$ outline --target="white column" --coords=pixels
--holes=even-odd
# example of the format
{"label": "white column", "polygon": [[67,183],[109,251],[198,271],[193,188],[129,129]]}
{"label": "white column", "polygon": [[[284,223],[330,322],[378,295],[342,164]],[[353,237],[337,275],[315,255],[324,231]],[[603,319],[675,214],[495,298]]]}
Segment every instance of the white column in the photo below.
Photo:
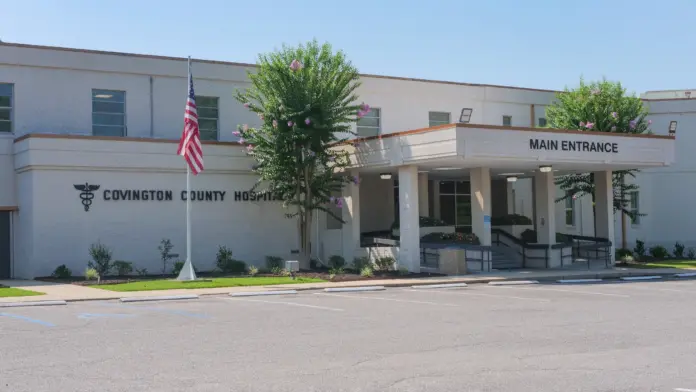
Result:
{"label": "white column", "polygon": [[429,203],[428,180],[428,173],[418,173],[418,185],[419,215],[425,217],[429,217]]}
{"label": "white column", "polygon": [[595,194],[596,236],[608,239],[612,244],[610,256],[610,260],[612,264],[614,263],[615,247],[616,249],[615,238],[614,223],[612,171],[594,172]]}
{"label": "white column", "polygon": [[[347,264],[352,263],[355,256],[355,252],[360,248],[360,201],[359,186],[354,183],[349,183],[344,186],[343,191],[343,201],[342,218],[345,222],[342,227],[342,242],[343,256]],[[357,171],[350,174],[359,178]]]}
{"label": "white column", "polygon": [[491,214],[491,181],[489,168],[476,168],[470,170],[471,201],[472,217],[472,231],[479,239],[482,245],[491,246],[491,226],[490,222]]}
{"label": "white column", "polygon": [[399,179],[399,202],[400,224],[400,241],[399,258],[398,262],[399,266],[408,268],[409,272],[420,272],[420,245],[419,212],[418,171],[416,166],[401,166],[398,171]]}
{"label": "white column", "polygon": [[536,172],[534,181],[536,220],[537,242],[550,245],[555,244],[556,235],[555,208],[555,189],[554,178],[552,172],[545,173],[541,172]]}

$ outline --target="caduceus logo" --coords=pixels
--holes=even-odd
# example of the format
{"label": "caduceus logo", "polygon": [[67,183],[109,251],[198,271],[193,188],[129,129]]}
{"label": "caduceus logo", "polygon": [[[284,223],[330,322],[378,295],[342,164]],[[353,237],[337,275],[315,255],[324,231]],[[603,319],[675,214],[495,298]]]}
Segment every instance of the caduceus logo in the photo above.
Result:
{"label": "caduceus logo", "polygon": [[74,185],[75,189],[82,192],[79,195],[80,198],[85,211],[89,211],[90,207],[92,203],[92,199],[95,197],[94,192],[101,187],[98,185],[92,185],[85,183],[86,184],[80,184]]}

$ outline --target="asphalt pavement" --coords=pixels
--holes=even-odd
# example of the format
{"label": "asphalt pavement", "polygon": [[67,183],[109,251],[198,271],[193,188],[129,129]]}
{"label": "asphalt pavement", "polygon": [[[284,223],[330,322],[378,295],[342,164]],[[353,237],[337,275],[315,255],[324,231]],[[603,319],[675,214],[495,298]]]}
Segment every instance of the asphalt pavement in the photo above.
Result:
{"label": "asphalt pavement", "polygon": [[168,391],[515,391],[597,391],[696,392],[696,312],[693,305],[696,294],[696,280],[581,284],[544,284],[496,287],[483,284],[453,289],[392,288],[374,292],[304,292],[294,295],[232,298],[228,296],[203,297],[194,300],[127,303],[116,301],[73,302],[63,306],[0,308],[0,391],[22,392],[27,391]]}

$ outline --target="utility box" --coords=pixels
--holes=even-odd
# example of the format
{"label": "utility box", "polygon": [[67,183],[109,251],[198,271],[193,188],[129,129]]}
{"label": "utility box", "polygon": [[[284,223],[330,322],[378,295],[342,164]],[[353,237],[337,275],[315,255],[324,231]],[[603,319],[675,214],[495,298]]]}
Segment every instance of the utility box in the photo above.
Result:
{"label": "utility box", "polygon": [[287,260],[285,264],[285,267],[287,271],[292,272],[299,272],[299,261],[293,260]]}
{"label": "utility box", "polygon": [[439,249],[439,271],[448,275],[463,275],[467,273],[466,251],[463,249],[449,248]]}

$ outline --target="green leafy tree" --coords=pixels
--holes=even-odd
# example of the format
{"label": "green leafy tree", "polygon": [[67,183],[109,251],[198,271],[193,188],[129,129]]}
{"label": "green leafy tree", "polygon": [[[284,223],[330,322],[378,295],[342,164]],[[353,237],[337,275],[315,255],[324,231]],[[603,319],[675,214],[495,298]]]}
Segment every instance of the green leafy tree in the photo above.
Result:
{"label": "green leafy tree", "polygon": [[249,72],[251,86],[244,91],[237,91],[235,98],[261,119],[261,126],[255,129],[242,124],[235,133],[247,148],[247,153],[256,160],[253,170],[260,176],[252,191],[267,191],[279,196],[288,210],[287,217],[297,219],[300,266],[308,269],[310,261],[310,238],[313,213],[317,210],[324,211],[342,222],[328,207],[331,202],[342,208],[342,199],[333,197],[348,182],[358,182],[358,178],[350,176],[346,170],[350,163],[347,140],[353,133],[351,124],[370,110],[368,105],[358,105],[356,91],[360,84],[358,72],[342,52],[333,53],[330,45],[313,42],[295,47],[283,46],[281,50],[259,56],[257,72]]}
{"label": "green leafy tree", "polygon": [[[641,99],[634,95],[627,95],[625,90],[620,83],[604,80],[587,84],[582,78],[579,87],[572,90],[567,89],[556,96],[556,101],[545,110],[549,128],[602,132],[643,134],[651,133],[650,128],[651,121],[646,119],[648,112]],[[566,193],[556,201],[561,202],[572,196],[580,197],[587,194],[591,194],[594,202],[595,196],[594,174],[590,173],[579,173],[559,177],[555,183]],[[613,171],[613,203],[614,211],[621,211],[633,219],[636,214],[628,209],[630,192],[637,190],[638,186],[624,181],[627,176],[634,177],[638,170]]]}

